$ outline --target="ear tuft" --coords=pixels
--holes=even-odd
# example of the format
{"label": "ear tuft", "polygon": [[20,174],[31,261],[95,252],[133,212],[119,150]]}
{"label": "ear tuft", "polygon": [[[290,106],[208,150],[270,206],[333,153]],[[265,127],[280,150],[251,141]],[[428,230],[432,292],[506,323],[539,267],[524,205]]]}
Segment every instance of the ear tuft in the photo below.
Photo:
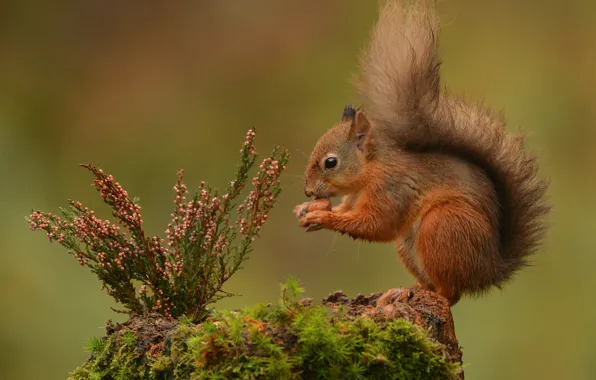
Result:
{"label": "ear tuft", "polygon": [[351,105],[346,105],[343,111],[342,117],[342,121],[354,120],[355,117],[357,112],[355,108]]}
{"label": "ear tuft", "polygon": [[356,141],[358,148],[367,154],[372,152],[371,151],[373,144],[371,137],[371,124],[369,120],[363,111],[359,110],[356,113],[353,119],[349,134],[349,138]]}

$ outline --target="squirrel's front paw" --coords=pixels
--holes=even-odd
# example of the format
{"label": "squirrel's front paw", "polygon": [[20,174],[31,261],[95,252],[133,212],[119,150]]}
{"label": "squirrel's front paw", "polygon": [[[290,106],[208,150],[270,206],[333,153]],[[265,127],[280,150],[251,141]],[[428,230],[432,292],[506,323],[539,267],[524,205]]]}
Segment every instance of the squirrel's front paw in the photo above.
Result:
{"label": "squirrel's front paw", "polygon": [[330,200],[326,198],[316,198],[314,200],[300,204],[295,207],[294,212],[295,216],[299,219],[303,218],[308,213],[317,210],[325,210],[330,211],[332,206]]}
{"label": "squirrel's front paw", "polygon": [[304,217],[309,211],[309,207],[312,201],[308,201],[298,205],[294,208],[294,213],[296,217],[296,218],[300,219]]}
{"label": "squirrel's front paw", "polygon": [[[316,210],[314,211],[308,212],[305,216],[301,218],[300,223],[300,227],[310,227],[315,225],[323,227],[327,224],[330,218],[332,213],[330,211]],[[315,229],[309,229],[309,231],[313,231]]]}

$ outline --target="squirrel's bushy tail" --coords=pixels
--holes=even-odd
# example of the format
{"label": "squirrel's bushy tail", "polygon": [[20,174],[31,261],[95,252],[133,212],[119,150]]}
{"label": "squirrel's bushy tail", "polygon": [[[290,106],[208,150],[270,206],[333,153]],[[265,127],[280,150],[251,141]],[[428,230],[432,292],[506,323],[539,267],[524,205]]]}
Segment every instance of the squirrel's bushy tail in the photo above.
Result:
{"label": "squirrel's bushy tail", "polygon": [[440,92],[438,45],[438,20],[432,7],[427,4],[425,0],[420,0],[420,4],[404,0],[404,1],[388,1],[381,10],[378,23],[374,29],[370,44],[362,55],[360,65],[360,75],[356,80],[356,87],[367,111],[367,115],[380,125],[385,125],[392,128],[396,125],[409,124],[413,114],[426,107],[425,103],[435,102]]}
{"label": "squirrel's bushy tail", "polygon": [[428,0],[410,1],[388,1],[383,7],[369,45],[362,57],[360,74],[356,82],[356,87],[368,115],[383,133],[387,133],[398,144],[399,148],[414,151],[432,151],[456,155],[484,169],[493,182],[500,202],[500,236],[503,264],[501,279],[506,280],[518,269],[526,265],[526,257],[535,251],[545,232],[544,217],[550,208],[543,202],[548,183],[537,179],[538,165],[536,158],[525,153],[523,135],[507,133],[504,118],[486,106],[466,104],[460,99],[441,90],[439,71],[438,36],[439,26],[433,3]]}

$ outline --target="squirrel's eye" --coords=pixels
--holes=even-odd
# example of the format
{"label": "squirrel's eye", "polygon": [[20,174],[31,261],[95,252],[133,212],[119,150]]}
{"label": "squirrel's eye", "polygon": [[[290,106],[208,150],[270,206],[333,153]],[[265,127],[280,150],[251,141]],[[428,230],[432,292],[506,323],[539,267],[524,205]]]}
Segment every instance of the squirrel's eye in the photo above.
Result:
{"label": "squirrel's eye", "polygon": [[324,164],[326,169],[330,169],[336,167],[337,163],[337,159],[334,157],[329,157],[325,160]]}

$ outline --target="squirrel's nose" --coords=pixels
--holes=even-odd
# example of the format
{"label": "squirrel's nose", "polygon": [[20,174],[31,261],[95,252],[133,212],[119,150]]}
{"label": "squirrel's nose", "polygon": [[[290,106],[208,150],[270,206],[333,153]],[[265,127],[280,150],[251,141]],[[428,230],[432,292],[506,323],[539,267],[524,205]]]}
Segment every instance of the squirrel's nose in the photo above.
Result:
{"label": "squirrel's nose", "polygon": [[308,197],[312,197],[314,195],[313,192],[307,189],[305,189],[305,195]]}

